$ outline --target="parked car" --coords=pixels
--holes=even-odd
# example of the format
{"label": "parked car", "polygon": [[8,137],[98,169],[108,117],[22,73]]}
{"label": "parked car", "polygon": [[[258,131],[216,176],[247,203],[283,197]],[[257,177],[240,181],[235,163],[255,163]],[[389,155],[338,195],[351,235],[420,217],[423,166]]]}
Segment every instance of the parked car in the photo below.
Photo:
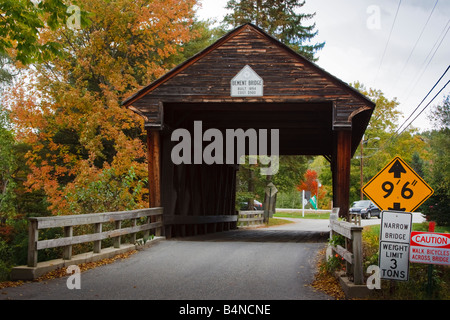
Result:
{"label": "parked car", "polygon": [[354,202],[349,210],[351,214],[361,214],[361,217],[365,219],[369,219],[374,216],[380,218],[380,210],[372,201],[368,200],[359,200],[361,201],[356,201]]}
{"label": "parked car", "polygon": [[[254,206],[253,210],[263,210],[263,206],[262,203],[256,200],[254,200]],[[241,210],[248,210],[248,202],[241,202],[240,205]]]}

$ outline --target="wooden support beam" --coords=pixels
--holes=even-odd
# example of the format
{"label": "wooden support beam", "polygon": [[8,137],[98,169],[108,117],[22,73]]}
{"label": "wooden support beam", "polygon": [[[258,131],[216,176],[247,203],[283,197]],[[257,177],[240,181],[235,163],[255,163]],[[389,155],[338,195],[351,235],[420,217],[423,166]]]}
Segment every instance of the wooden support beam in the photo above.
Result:
{"label": "wooden support beam", "polygon": [[349,199],[350,177],[351,144],[352,140],[352,130],[337,130],[335,133],[335,142],[333,158],[333,187],[334,207],[340,207],[339,216],[348,219],[349,209]]}
{"label": "wooden support beam", "polygon": [[161,207],[161,198],[160,175],[161,162],[160,149],[160,130],[147,129],[147,143],[148,165],[149,194],[149,207]]}

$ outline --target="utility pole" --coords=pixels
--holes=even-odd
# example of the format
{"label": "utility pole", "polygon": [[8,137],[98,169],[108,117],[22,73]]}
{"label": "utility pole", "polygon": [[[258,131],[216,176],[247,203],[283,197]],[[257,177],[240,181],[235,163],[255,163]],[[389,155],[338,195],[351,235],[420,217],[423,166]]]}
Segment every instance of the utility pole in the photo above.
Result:
{"label": "utility pole", "polygon": [[362,201],[364,196],[363,193],[363,153],[364,135],[362,139],[361,138],[360,149],[360,198]]}

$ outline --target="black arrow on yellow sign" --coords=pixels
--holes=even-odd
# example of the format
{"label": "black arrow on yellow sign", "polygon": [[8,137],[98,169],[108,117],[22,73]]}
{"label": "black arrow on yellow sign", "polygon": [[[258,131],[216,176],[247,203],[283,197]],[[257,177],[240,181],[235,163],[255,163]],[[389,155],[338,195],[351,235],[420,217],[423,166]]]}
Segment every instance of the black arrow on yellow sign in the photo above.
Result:
{"label": "black arrow on yellow sign", "polygon": [[398,159],[397,159],[393,165],[391,167],[388,172],[390,173],[394,173],[394,178],[401,178],[401,174],[406,172],[405,168],[402,165]]}

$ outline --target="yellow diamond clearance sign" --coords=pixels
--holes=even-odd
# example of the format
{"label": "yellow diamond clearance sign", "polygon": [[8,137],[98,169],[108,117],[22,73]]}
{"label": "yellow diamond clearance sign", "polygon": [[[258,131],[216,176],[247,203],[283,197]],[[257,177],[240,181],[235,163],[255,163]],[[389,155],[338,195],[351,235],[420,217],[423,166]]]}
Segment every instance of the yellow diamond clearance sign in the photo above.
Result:
{"label": "yellow diamond clearance sign", "polygon": [[363,193],[377,205],[382,210],[390,210],[411,212],[415,211],[418,207],[434,193],[433,189],[405,162],[400,157],[396,157],[390,162],[363,187]]}

